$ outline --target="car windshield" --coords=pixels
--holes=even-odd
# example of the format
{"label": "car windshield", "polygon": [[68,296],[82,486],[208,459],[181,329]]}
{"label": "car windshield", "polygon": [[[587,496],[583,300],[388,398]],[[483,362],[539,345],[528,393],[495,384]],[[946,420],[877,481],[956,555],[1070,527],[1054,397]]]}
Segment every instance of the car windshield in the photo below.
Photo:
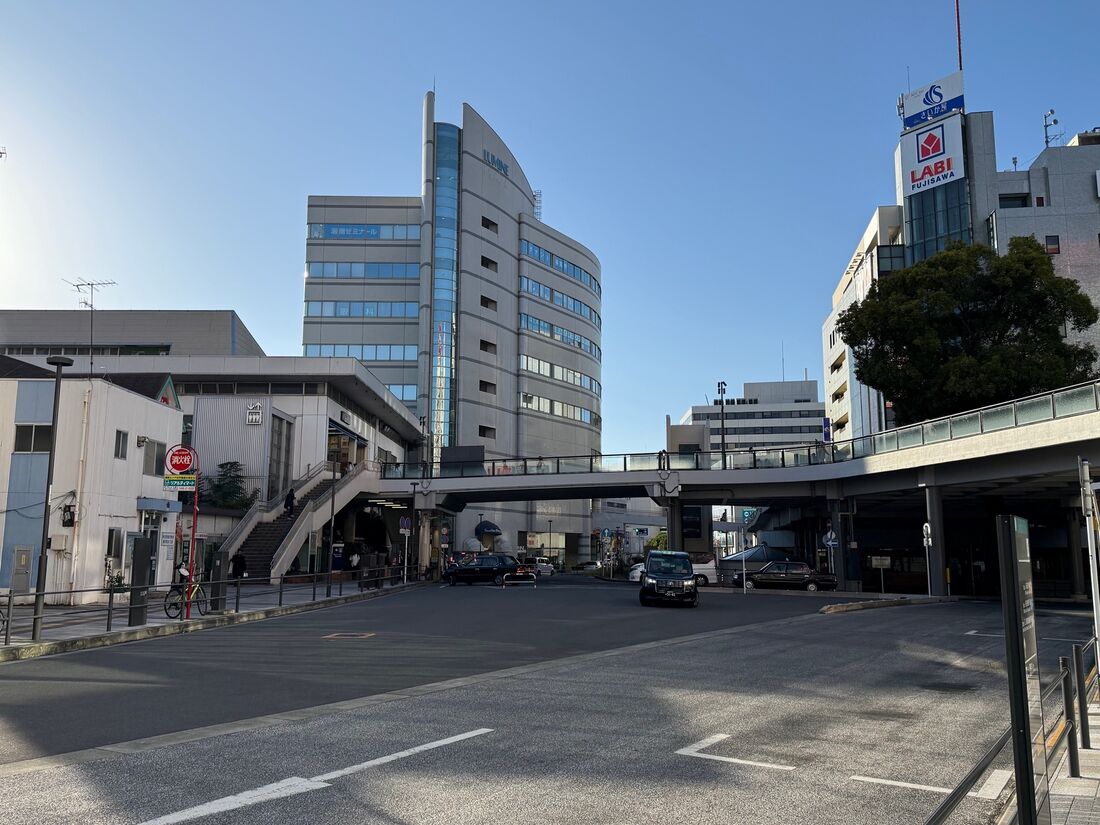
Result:
{"label": "car windshield", "polygon": [[648,568],[648,572],[656,574],[673,575],[689,575],[693,572],[690,560],[682,557],[654,557],[649,560]]}

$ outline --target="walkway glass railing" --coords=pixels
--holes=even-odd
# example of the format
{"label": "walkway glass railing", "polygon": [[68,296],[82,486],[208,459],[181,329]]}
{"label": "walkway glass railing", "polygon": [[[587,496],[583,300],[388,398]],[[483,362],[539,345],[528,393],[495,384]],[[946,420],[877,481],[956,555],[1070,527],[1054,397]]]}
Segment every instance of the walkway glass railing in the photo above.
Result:
{"label": "walkway glass railing", "polygon": [[382,478],[405,479],[647,471],[737,470],[746,469],[789,468],[835,463],[966,438],[1097,411],[1100,407],[1100,382],[1090,382],[950,416],[914,424],[856,439],[827,444],[817,443],[804,445],[678,454],[663,452],[651,453],[502,459],[484,461],[427,464],[416,462],[382,464]]}

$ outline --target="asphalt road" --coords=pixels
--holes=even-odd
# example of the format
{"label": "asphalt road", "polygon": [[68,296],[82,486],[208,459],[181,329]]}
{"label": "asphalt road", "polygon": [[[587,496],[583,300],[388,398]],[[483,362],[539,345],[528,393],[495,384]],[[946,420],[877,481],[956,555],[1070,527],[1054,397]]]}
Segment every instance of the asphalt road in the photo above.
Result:
{"label": "asphalt road", "polygon": [[[638,608],[634,590],[612,585],[558,583],[535,590],[467,588],[425,590],[288,619],[0,667],[4,743],[27,753],[77,749],[113,731],[150,735],[159,717],[147,709],[184,703],[186,713],[168,715],[173,725],[254,715],[297,701],[299,707],[527,663],[532,669],[323,716],[0,778],[6,821],[14,823],[372,823],[693,823],[919,823],[1005,727],[1007,719],[999,613],[994,605],[964,603],[817,615],[825,597],[707,593],[699,610]],[[1087,617],[1057,610],[1038,617],[1044,663],[1089,630]],[[205,679],[192,683],[171,661],[175,641],[201,665]],[[993,801],[968,799],[958,823],[988,822]],[[231,660],[221,669],[203,648],[212,645]],[[100,708],[90,716],[66,712],[65,704]],[[359,639],[322,639],[336,632],[377,634]]]}

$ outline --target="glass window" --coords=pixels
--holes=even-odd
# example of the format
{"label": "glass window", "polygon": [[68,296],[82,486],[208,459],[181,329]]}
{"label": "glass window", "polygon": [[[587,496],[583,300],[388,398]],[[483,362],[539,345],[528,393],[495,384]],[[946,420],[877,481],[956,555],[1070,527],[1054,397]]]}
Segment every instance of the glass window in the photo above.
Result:
{"label": "glass window", "polygon": [[323,277],[323,262],[310,262],[308,265],[308,269],[310,277]]}
{"label": "glass window", "polygon": [[17,425],[15,431],[14,452],[32,452],[33,442],[33,425]]}
{"label": "glass window", "polygon": [[404,360],[411,361],[417,361],[417,348],[414,344],[410,346],[404,346]]}
{"label": "glass window", "polygon": [[348,345],[334,345],[333,350],[333,357],[348,357]]}
{"label": "glass window", "polygon": [[333,345],[329,344],[322,344],[320,347],[320,357],[333,357]]}
{"label": "glass window", "polygon": [[407,229],[405,225],[395,225],[393,228],[393,235],[394,239],[399,240],[405,240],[407,237]]}
{"label": "glass window", "polygon": [[1045,251],[1049,254],[1060,254],[1060,239],[1058,235],[1045,235]]}
{"label": "glass window", "polygon": [[394,237],[394,225],[381,225],[379,228],[379,238],[383,240],[392,240]]}
{"label": "glass window", "polygon": [[310,301],[306,303],[306,312],[307,316],[320,316],[322,312],[321,302],[317,301]]}
{"label": "glass window", "polygon": [[391,302],[377,302],[377,317],[391,317]]}
{"label": "glass window", "polygon": [[127,458],[128,439],[128,434],[126,431],[116,430],[114,450],[114,458],[124,460]]}
{"label": "glass window", "polygon": [[322,316],[331,317],[335,314],[335,302],[331,301],[324,301],[322,304]]}
{"label": "glass window", "polygon": [[347,262],[337,263],[337,277],[342,278],[347,278],[351,277],[351,264]]}
{"label": "glass window", "polygon": [[323,277],[336,277],[336,262],[327,262],[323,264]]}
{"label": "glass window", "polygon": [[376,360],[376,347],[373,345],[363,345],[362,350],[362,359],[364,360],[371,361]]}
{"label": "glass window", "polygon": [[376,347],[377,355],[377,360],[384,361],[390,360],[390,346],[386,345],[380,345]]}
{"label": "glass window", "polygon": [[316,357],[320,355],[320,346],[316,344],[310,344],[304,346],[304,355],[308,357]]}
{"label": "glass window", "polygon": [[374,302],[363,302],[363,317],[377,317],[378,313],[377,304]]}
{"label": "glass window", "polygon": [[350,264],[350,274],[352,278],[363,278],[365,275],[365,263],[353,263]]}
{"label": "glass window", "polygon": [[166,446],[163,442],[154,441],[150,439],[145,441],[143,457],[143,474],[148,476],[163,477],[164,473],[164,462]]}
{"label": "glass window", "polygon": [[349,317],[351,313],[350,310],[350,304],[346,301],[336,302],[336,310],[335,315],[338,317]]}
{"label": "glass window", "polygon": [[368,263],[365,265],[366,277],[371,278],[377,278],[381,276],[379,274],[380,270],[380,263]]}

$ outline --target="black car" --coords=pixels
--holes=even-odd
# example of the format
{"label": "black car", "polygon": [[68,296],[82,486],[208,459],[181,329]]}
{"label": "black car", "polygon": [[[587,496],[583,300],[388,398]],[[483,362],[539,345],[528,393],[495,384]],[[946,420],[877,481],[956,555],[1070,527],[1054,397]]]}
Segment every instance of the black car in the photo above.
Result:
{"label": "black car", "polygon": [[[800,562],[771,562],[755,572],[747,572],[746,589],[763,588],[800,589],[809,591],[828,590],[836,590],[838,581],[834,574],[815,572],[808,564]],[[738,588],[742,584],[740,571],[733,574],[733,585]]]}
{"label": "black car", "polygon": [[490,582],[502,586],[508,582],[523,581],[535,582],[536,572],[533,566],[522,564],[513,556],[505,554],[480,554],[463,559],[460,563],[450,565],[447,569],[445,575],[452,586],[460,582],[471,584],[475,582]]}
{"label": "black car", "polygon": [[698,595],[692,563],[687,553],[670,551],[654,551],[649,552],[644,570],[641,577],[641,587],[639,593],[640,604],[646,606],[659,601],[683,602],[695,608],[698,603]]}

